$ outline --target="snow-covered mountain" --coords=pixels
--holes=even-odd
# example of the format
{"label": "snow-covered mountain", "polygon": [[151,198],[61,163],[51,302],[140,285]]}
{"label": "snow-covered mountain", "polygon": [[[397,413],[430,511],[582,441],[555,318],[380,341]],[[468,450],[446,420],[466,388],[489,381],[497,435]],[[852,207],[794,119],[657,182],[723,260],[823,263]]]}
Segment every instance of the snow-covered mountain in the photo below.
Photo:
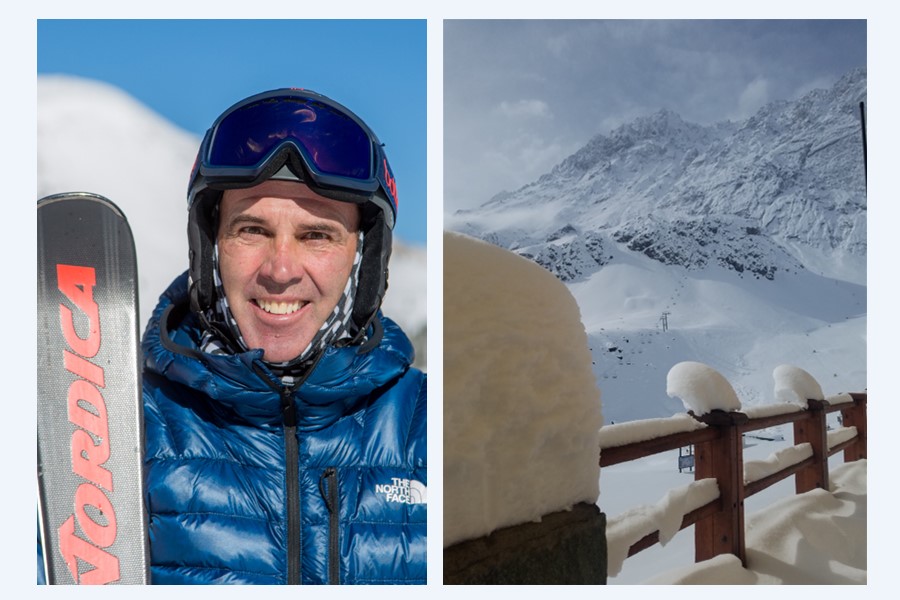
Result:
{"label": "snow-covered mountain", "polygon": [[[146,323],[159,296],[175,276],[187,268],[187,215],[185,197],[187,181],[200,141],[195,135],[180,129],[118,88],[96,81],[57,75],[40,75],[37,82],[37,98],[38,198],[55,193],[87,190],[108,197],[124,211],[133,230],[138,258],[141,323]],[[417,363],[424,366],[426,333],[425,248],[404,245],[395,240],[389,289],[384,302],[384,313],[397,321],[411,337],[417,349]]]}
{"label": "snow-covered mountain", "polygon": [[698,360],[721,370],[748,405],[771,396],[773,367],[791,362],[813,373],[833,392],[865,389],[866,239],[866,192],[859,104],[866,99],[866,70],[861,68],[845,75],[829,90],[814,90],[798,100],[771,102],[749,120],[704,126],[689,123],[665,109],[594,138],[539,179],[515,191],[501,193],[479,208],[446,215],[445,228],[483,239],[535,260],[568,284],[579,303],[592,348],[607,421],[664,416],[681,408],[665,396],[665,373],[680,360]]}

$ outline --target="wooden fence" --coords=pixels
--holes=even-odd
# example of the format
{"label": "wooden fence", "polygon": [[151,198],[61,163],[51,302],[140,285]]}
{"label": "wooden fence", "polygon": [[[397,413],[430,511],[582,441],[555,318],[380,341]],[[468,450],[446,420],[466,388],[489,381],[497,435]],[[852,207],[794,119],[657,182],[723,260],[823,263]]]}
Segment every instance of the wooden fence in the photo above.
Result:
{"label": "wooden fence", "polygon": [[[744,500],[749,497],[790,476],[794,476],[796,493],[803,493],[816,488],[829,489],[828,457],[843,451],[845,463],[867,457],[866,420],[867,393],[851,393],[852,401],[831,404],[827,401],[809,400],[807,409],[777,415],[752,418],[745,413],[716,411],[694,418],[705,424],[704,428],[601,449],[600,468],[639,459],[666,451],[694,445],[695,481],[711,478],[716,480],[720,493],[717,499],[684,515],[680,529],[695,526],[695,561],[699,562],[724,553],[735,554],[746,568],[744,513]],[[813,453],[807,458],[784,467],[776,472],[751,482],[744,482],[743,453],[743,434],[787,423],[793,423],[793,445],[809,444]],[[852,434],[830,445],[825,415],[840,411],[843,432]],[[627,556],[633,555],[659,542],[658,530],[631,545]]]}

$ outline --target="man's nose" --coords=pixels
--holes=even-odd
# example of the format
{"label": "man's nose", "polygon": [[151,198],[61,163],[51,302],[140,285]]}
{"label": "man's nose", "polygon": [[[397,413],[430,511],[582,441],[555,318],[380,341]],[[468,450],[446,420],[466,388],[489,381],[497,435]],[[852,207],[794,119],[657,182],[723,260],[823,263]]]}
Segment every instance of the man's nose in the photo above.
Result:
{"label": "man's nose", "polygon": [[288,235],[274,238],[265,261],[260,270],[261,275],[278,284],[290,284],[300,280],[304,274],[302,250],[301,244]]}

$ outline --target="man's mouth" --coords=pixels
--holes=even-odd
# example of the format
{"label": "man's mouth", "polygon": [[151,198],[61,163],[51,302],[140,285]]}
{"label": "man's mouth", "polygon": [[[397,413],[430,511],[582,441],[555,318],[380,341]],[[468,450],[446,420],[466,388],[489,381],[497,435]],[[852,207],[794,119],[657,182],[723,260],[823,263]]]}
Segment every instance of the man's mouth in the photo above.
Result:
{"label": "man's mouth", "polygon": [[271,301],[263,299],[255,299],[255,303],[264,311],[271,314],[280,315],[285,315],[293,313],[299,310],[305,303],[298,301],[287,302],[283,301]]}

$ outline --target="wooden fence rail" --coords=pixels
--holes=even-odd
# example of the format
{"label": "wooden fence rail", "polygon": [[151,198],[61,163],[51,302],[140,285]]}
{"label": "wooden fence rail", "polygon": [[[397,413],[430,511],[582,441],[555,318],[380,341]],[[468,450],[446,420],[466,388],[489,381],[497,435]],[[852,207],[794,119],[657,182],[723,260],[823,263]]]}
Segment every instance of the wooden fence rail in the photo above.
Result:
{"label": "wooden fence rail", "polygon": [[[867,457],[866,411],[867,393],[852,393],[852,401],[831,404],[827,401],[809,400],[807,409],[771,416],[752,418],[743,413],[716,411],[695,418],[707,426],[693,431],[676,433],[653,439],[601,449],[600,468],[627,462],[689,445],[694,447],[695,481],[714,477],[719,487],[719,498],[685,515],[680,528],[695,526],[695,561],[699,562],[724,553],[735,554],[746,567],[744,515],[744,500],[749,497],[790,476],[795,476],[795,491],[799,494],[818,488],[829,489],[828,457],[843,451],[845,463]],[[792,422],[794,446],[809,444],[812,455],[755,481],[744,482],[742,434]],[[854,428],[855,432],[850,438],[829,446],[826,414],[840,411],[844,429]],[[629,548],[628,557],[658,542],[660,533],[654,532],[635,543]]]}

